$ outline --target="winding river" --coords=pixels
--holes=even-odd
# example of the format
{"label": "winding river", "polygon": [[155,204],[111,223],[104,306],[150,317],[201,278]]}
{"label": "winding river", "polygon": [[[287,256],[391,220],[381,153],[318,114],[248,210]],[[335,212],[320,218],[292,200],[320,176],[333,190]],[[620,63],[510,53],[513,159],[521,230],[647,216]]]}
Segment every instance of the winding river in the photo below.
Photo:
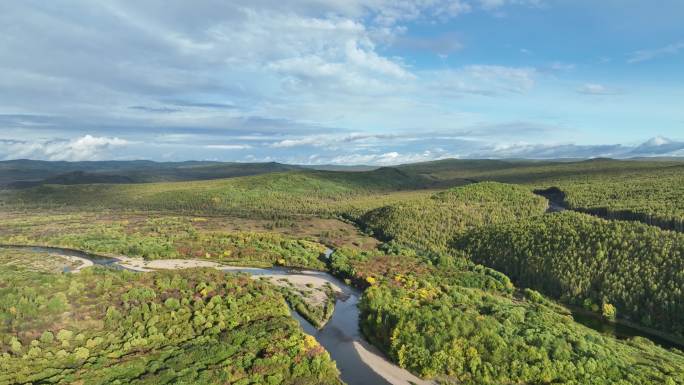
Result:
{"label": "winding river", "polygon": [[[332,317],[322,329],[317,329],[293,310],[292,315],[299,323],[305,332],[315,337],[320,344],[328,351],[340,371],[342,380],[349,385],[405,385],[414,384],[421,385],[434,384],[434,382],[423,380],[387,360],[382,353],[363,338],[359,329],[359,311],[357,305],[361,296],[361,291],[345,284],[340,280],[325,272],[304,270],[294,270],[282,268],[259,268],[224,266],[197,260],[198,265],[212,267],[231,273],[247,273],[257,277],[283,278],[288,277],[302,282],[329,283],[337,293],[337,300]],[[131,264],[131,259],[124,257],[118,258],[106,257],[75,250],[49,247],[19,246],[7,246],[14,248],[23,248],[35,252],[87,260],[94,264],[136,271],[149,271],[147,267]],[[168,263],[158,268],[173,269],[191,267],[191,264],[183,264]],[[334,251],[328,250],[326,258]]]}
{"label": "winding river", "polygon": [[[322,271],[299,270],[276,267],[270,268],[257,268],[220,265],[212,262],[200,260],[163,260],[155,266],[153,262],[143,267],[137,259],[137,264],[132,263],[133,259],[125,257],[116,258],[97,255],[75,250],[59,248],[26,246],[10,246],[38,252],[90,261],[94,264],[142,272],[157,268],[166,269],[178,269],[196,266],[213,267],[231,273],[247,273],[255,277],[264,277],[274,279],[287,278],[301,282],[312,283],[319,286],[328,282],[337,293],[337,300],[332,317],[323,328],[317,329],[293,310],[291,314],[299,323],[305,332],[315,337],[320,344],[328,351],[341,373],[342,380],[349,385],[363,385],[367,384],[382,385],[427,385],[435,382],[423,380],[392,363],[376,348],[365,341],[359,330],[359,311],[357,305],[362,294],[360,290],[347,285],[336,277]],[[644,337],[666,348],[677,347],[681,349],[681,345],[641,330],[624,325],[609,324],[593,316],[573,312],[573,316],[577,322],[608,335],[622,339],[637,336]],[[332,254],[330,249],[326,256]]]}

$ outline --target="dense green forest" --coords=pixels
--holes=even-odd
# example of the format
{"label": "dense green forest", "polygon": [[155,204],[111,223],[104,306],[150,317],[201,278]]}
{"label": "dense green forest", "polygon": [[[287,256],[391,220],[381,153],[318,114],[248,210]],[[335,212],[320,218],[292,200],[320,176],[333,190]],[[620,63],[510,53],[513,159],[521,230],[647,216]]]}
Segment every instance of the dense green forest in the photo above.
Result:
{"label": "dense green forest", "polygon": [[684,165],[681,160],[661,161],[638,160],[622,161],[607,159],[596,159],[576,162],[475,160],[471,161],[459,160],[446,160],[401,166],[398,168],[411,175],[434,181],[442,185],[459,184],[463,181],[496,181],[510,183],[523,184],[535,189],[543,189],[551,187],[559,187],[565,195],[566,201],[569,207],[613,219],[624,219],[635,220],[669,229],[684,231],[684,199]]}
{"label": "dense green forest", "polygon": [[684,336],[684,304],[681,299],[684,286],[684,235],[633,222],[604,220],[578,213],[564,212],[531,219],[491,225],[473,229],[456,240],[454,246],[463,249],[475,261],[504,272],[520,285],[537,289],[556,298],[598,311],[610,304],[617,309],[617,315],[667,332]]}
{"label": "dense green forest", "polygon": [[624,173],[608,177],[601,180],[577,177],[572,180],[557,181],[556,185],[565,193],[565,201],[570,208],[598,215],[605,218],[635,220],[665,228],[684,232],[684,170],[684,166],[674,166],[653,172],[645,173]]}
{"label": "dense green forest", "polygon": [[446,252],[453,237],[469,228],[486,224],[514,220],[543,214],[548,206],[547,200],[534,194],[528,189],[524,187],[493,182],[484,182],[447,190],[428,197],[405,201],[373,210],[362,216],[360,222],[384,239],[391,239],[416,249],[438,252]]}
{"label": "dense green forest", "polygon": [[101,268],[89,268],[78,274],[56,274],[6,263],[0,268],[0,383],[163,384],[167,383],[228,384],[340,384],[337,371],[327,352],[310,336],[305,335],[291,316],[282,296],[272,285],[251,279],[244,275],[232,275],[210,270],[191,270],[140,274]]}
{"label": "dense green forest", "polygon": [[386,352],[393,361],[419,375],[434,379],[443,384],[545,384],[549,383],[582,384],[684,384],[684,354],[676,350],[668,351],[643,338],[637,337],[624,341],[603,335],[574,322],[568,310],[531,289],[517,290],[505,274],[464,259],[449,257],[436,258],[388,244],[386,251],[400,251],[402,255],[389,255],[382,251],[362,252],[347,249],[339,250],[330,258],[332,271],[366,289],[360,305],[362,330],[369,340]]}
{"label": "dense green forest", "polygon": [[595,159],[576,161],[517,160],[482,160],[448,159],[396,166],[401,172],[444,185],[461,181],[497,181],[507,183],[525,184],[544,183],[551,181],[584,179],[589,178],[598,180],[628,173],[639,174],[646,174],[663,171],[673,166],[684,166],[684,160],[657,161],[645,160],[638,161],[605,159]]}
{"label": "dense green forest", "polygon": [[667,351],[639,337],[625,342],[605,336],[575,323],[570,316],[557,312],[553,304],[548,304],[539,293],[528,291],[528,299],[516,298],[507,293],[503,283],[498,290],[473,288],[471,278],[464,287],[457,279],[431,275],[416,276],[411,275],[396,277],[373,286],[366,291],[360,305],[362,313],[361,323],[362,329],[369,339],[389,353],[390,357],[400,365],[428,378],[434,377],[446,384],[540,384],[560,383],[567,384],[684,384],[684,355],[677,351]]}

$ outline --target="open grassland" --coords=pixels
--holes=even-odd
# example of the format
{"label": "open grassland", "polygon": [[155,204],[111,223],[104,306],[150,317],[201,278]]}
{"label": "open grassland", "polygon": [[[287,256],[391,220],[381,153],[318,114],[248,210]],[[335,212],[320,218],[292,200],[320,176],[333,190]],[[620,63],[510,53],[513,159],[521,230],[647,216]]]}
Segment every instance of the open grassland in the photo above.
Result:
{"label": "open grassland", "polygon": [[[230,264],[266,266],[277,264],[287,266],[323,269],[326,265],[320,260],[327,248],[312,237],[294,237],[271,231],[228,230],[222,225],[226,219],[195,217],[111,215],[75,213],[49,216],[16,214],[0,222],[0,243],[15,245],[36,245],[62,247],[109,255],[124,255],[151,259],[200,258]],[[329,235],[329,231],[321,234]]]}
{"label": "open grassland", "polygon": [[291,316],[282,296],[272,285],[241,276],[226,274],[211,270],[191,270],[140,274],[101,268],[89,268],[78,274],[51,274],[37,271],[32,267],[0,264],[0,383],[164,384],[168,383],[229,384],[340,384],[337,369],[323,348],[311,337],[304,334]]}

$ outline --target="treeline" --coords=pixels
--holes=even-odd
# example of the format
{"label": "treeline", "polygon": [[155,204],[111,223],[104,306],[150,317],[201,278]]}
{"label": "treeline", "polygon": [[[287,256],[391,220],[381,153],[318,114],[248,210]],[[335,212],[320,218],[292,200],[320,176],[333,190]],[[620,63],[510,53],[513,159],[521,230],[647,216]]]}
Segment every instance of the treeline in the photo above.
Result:
{"label": "treeline", "polygon": [[428,197],[402,202],[370,211],[360,218],[360,222],[378,236],[386,240],[392,240],[415,249],[434,252],[444,252],[448,250],[449,244],[453,237],[472,227],[501,222],[506,222],[543,214],[548,206],[547,200],[533,194],[528,188],[494,182],[483,182],[447,190]]}
{"label": "treeline", "polygon": [[49,274],[30,271],[17,266],[0,267],[0,384],[27,383],[148,384],[186,383],[201,384],[341,384],[334,362],[313,337],[304,334],[294,320],[281,294],[271,285],[253,280],[243,274],[238,276],[210,270],[190,270],[141,274],[91,267],[78,274]]}
{"label": "treeline", "polygon": [[597,312],[614,307],[617,317],[626,318],[642,325],[684,337],[684,234],[663,230],[636,222],[608,221],[582,214],[566,212],[508,223],[502,223],[473,229],[455,240],[454,246],[465,251],[473,260],[505,273],[521,286],[534,288],[565,302],[582,306]]}

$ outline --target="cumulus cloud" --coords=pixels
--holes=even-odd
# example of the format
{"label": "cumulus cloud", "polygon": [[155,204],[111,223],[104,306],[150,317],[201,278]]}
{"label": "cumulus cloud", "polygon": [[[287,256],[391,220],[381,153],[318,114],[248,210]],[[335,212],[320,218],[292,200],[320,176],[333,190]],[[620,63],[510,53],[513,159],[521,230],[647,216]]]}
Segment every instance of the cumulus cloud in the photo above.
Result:
{"label": "cumulus cloud", "polygon": [[488,145],[477,151],[473,152],[468,155],[469,158],[489,158],[504,159],[509,158],[532,159],[556,159],[579,158],[612,157],[619,157],[628,150],[621,145],[578,145],[570,143],[566,144],[544,144],[520,142],[513,143],[504,143]]}
{"label": "cumulus cloud", "polygon": [[20,159],[25,158],[56,161],[76,161],[110,159],[112,155],[110,151],[130,144],[129,141],[115,137],[99,137],[88,135],[68,140],[35,141],[31,142],[27,141],[7,140],[0,142],[0,155],[3,155],[4,159]]}
{"label": "cumulus cloud", "polygon": [[[661,137],[655,137],[637,145],[614,144],[600,145],[582,145],[571,143],[536,143],[516,141],[504,142],[489,138],[458,140],[454,137],[433,138],[431,141],[419,142],[420,146],[403,146],[400,142],[390,147],[396,149],[391,151],[382,151],[387,147],[371,148],[348,147],[344,150],[319,153],[306,157],[294,155],[289,159],[289,163],[308,164],[334,164],[357,165],[361,164],[385,166],[450,158],[477,159],[487,158],[492,159],[581,159],[605,157],[622,159],[640,157],[671,156],[684,156],[684,142]],[[252,160],[262,160],[265,158],[252,158]]]}

